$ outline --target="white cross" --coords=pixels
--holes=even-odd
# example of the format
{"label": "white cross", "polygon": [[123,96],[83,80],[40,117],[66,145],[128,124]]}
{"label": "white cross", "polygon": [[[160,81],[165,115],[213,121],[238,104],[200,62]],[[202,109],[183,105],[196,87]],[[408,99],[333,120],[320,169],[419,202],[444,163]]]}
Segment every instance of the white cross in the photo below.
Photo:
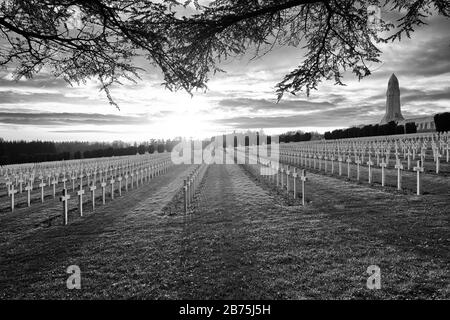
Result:
{"label": "white cross", "polygon": [[279,170],[281,174],[280,173],[281,181],[281,187],[283,190],[284,184],[284,174],[285,170],[284,167],[281,167]]}
{"label": "white cross", "polygon": [[68,223],[68,201],[71,197],[70,196],[67,192],[67,189],[63,189],[63,194],[60,198],[60,201],[63,202],[63,211],[64,209],[63,216],[63,225],[67,225]]}
{"label": "white cross", "polygon": [[395,153],[396,161],[400,160],[399,159],[399,155],[400,155],[397,149],[396,148]]}
{"label": "white cross", "polygon": [[302,183],[302,203],[304,206],[306,202],[305,195],[305,182],[308,180],[306,176],[306,171],[303,169],[301,172],[301,176],[300,176]]}
{"label": "white cross", "polygon": [[39,186],[41,189],[41,201],[43,204],[44,200],[44,188],[46,185],[43,181],[42,179],[41,182],[39,185]]}
{"label": "white cross", "polygon": [[12,185],[9,191],[9,195],[11,198],[11,211],[14,211],[15,205],[15,194],[19,191],[15,189],[14,190],[14,185]]}
{"label": "white cross", "polygon": [[75,191],[75,183],[76,177],[74,174],[71,178],[72,182],[73,191]]}
{"label": "white cross", "polygon": [[448,144],[444,147],[446,151],[446,162],[448,163],[450,160],[450,149],[449,142],[446,143]]}
{"label": "white cross", "polygon": [[8,181],[4,184],[6,184],[7,194],[9,197],[9,193],[12,183],[11,181]]}
{"label": "white cross", "polygon": [[79,211],[81,218],[83,215],[83,196],[85,193],[84,189],[80,189],[77,193],[79,201]]}
{"label": "white cross", "polygon": [[362,162],[359,158],[358,156],[355,162],[357,165],[357,181],[361,180],[360,179],[360,165]]}
{"label": "white cross", "polygon": [[351,158],[349,157],[351,156],[348,156],[346,161],[347,163],[347,167],[348,179],[350,179],[351,174],[350,169],[350,165],[352,162]]}
{"label": "white cross", "polygon": [[294,199],[298,198],[297,197],[297,188],[296,183],[298,176],[298,174],[296,168],[294,168],[294,170],[292,174],[293,180],[293,185]]}
{"label": "white cross", "polygon": [[385,186],[385,168],[387,167],[387,163],[383,160],[385,159],[383,157],[380,164],[382,176],[382,186]]}
{"label": "white cross", "polygon": [[422,167],[420,161],[417,161],[417,166],[412,169],[417,172],[417,195],[420,195],[421,193],[421,189],[420,174],[425,171],[423,165]]}
{"label": "white cross", "polygon": [[369,184],[372,183],[372,165],[374,165],[374,164],[371,159],[370,154],[369,155],[369,161],[367,162],[368,168],[368,180]]}
{"label": "white cross", "polygon": [[114,185],[115,181],[112,177],[110,181],[111,189],[111,199],[114,199]]}
{"label": "white cross", "polygon": [[66,176],[64,176],[61,181],[63,182],[63,189],[66,189],[66,183],[67,179],[64,177]]}
{"label": "white cross", "polygon": [[84,175],[82,174],[79,175],[80,183],[80,190],[82,188],[83,184],[83,179]]}
{"label": "white cross", "polygon": [[122,179],[123,179],[120,175],[117,179],[119,183],[119,196],[121,196],[122,188]]}
{"label": "white cross", "polygon": [[102,191],[102,201],[104,205],[105,203],[105,191],[106,183],[104,182],[101,183]]}
{"label": "white cross", "polygon": [[188,180],[186,179],[184,179],[184,184],[183,188],[184,194],[184,212],[187,213],[189,204],[189,199],[188,195],[189,191],[189,187]]}
{"label": "white cross", "polygon": [[56,194],[56,186],[57,182],[54,178],[51,183],[53,186],[53,198],[55,198]]}
{"label": "white cross", "polygon": [[438,174],[440,170],[440,158],[442,155],[440,154],[438,148],[435,155],[436,161],[436,173]]}
{"label": "white cross", "polygon": [[410,170],[411,166],[411,158],[412,154],[410,149],[409,148],[405,155],[407,158],[407,170]]}
{"label": "white cross", "polygon": [[94,182],[92,182],[92,184],[89,188],[89,189],[91,192],[92,208],[94,212],[95,209],[95,191],[97,188]]}
{"label": "white cross", "polygon": [[22,177],[18,180],[19,186],[19,192],[22,193],[23,189],[22,191],[22,186],[24,181]]}
{"label": "white cross", "polygon": [[285,172],[286,174],[286,187],[287,193],[289,196],[289,177],[291,173],[289,169],[289,166],[287,166],[287,168]]}
{"label": "white cross", "polygon": [[331,161],[331,174],[334,174],[334,161],[336,160],[334,155],[332,155],[330,159]]}
{"label": "white cross", "polygon": [[426,150],[427,149],[423,148],[422,147],[420,155],[421,159],[421,164],[423,164],[424,166],[426,154]]}
{"label": "white cross", "polygon": [[24,187],[25,191],[27,191],[27,201],[28,207],[30,207],[31,201],[31,192],[32,188],[30,184],[28,184],[28,185]]}
{"label": "white cross", "polygon": [[397,170],[397,189],[400,190],[402,189],[402,175],[403,165],[401,163],[400,159],[397,159],[397,163],[396,163],[395,167]]}

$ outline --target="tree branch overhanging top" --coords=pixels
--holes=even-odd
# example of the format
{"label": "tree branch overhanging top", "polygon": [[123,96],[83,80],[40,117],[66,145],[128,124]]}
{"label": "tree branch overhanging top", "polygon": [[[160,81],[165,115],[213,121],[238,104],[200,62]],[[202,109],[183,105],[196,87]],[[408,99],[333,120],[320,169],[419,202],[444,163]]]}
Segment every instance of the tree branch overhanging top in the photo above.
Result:
{"label": "tree branch overhanging top", "polygon": [[[450,3],[444,0],[368,0],[217,0],[203,6],[196,0],[181,1],[169,0],[154,1],[144,0],[0,0],[0,67],[14,67],[16,78],[31,77],[45,67],[56,77],[61,77],[69,83],[79,83],[94,77],[99,79],[111,104],[116,106],[109,89],[124,78],[134,81],[138,80],[141,69],[135,65],[135,57],[145,56],[149,63],[162,71],[166,87],[171,90],[183,89],[190,93],[195,89],[205,89],[210,76],[221,70],[219,66],[222,61],[256,49],[256,56],[262,55],[275,46],[301,46],[305,51],[304,59],[276,85],[279,100],[286,93],[307,92],[317,89],[321,81],[333,79],[336,84],[343,85],[342,78],[345,71],[349,70],[360,79],[370,75],[369,63],[379,63],[381,53],[376,43],[401,40],[403,35],[408,36],[431,15],[437,14],[450,17]],[[375,28],[370,22],[369,6],[386,10],[397,10],[402,17],[393,23],[377,19]],[[180,10],[192,12],[186,16],[180,16]]]}

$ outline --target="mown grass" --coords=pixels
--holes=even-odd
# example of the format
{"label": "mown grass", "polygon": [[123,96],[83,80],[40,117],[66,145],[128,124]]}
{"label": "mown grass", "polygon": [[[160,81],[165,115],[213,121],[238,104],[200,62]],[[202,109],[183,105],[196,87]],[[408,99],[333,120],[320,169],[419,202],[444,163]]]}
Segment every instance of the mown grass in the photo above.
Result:
{"label": "mown grass", "polygon": [[[310,173],[307,196],[309,203],[305,208],[256,176],[253,172],[234,165],[210,167],[201,189],[197,195],[193,215],[180,215],[182,197],[177,196],[185,171],[181,167],[165,177],[161,177],[137,191],[116,199],[93,214],[73,222],[67,227],[54,226],[36,231],[2,245],[0,272],[0,298],[125,299],[415,299],[449,299],[448,270],[448,199],[437,196],[416,197],[412,195],[385,191]],[[65,271],[70,264],[78,264],[82,272],[82,290],[67,290],[65,282],[68,276]],[[373,263],[381,268],[382,290],[367,290],[367,267]]]}

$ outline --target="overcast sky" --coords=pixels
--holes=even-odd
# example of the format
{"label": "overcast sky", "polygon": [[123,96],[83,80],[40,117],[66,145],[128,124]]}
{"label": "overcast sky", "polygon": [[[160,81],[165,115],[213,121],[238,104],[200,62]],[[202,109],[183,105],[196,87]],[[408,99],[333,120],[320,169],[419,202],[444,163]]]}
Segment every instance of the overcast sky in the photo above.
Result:
{"label": "overcast sky", "polygon": [[383,46],[382,64],[372,66],[373,74],[360,82],[352,76],[345,77],[346,87],[334,86],[332,82],[323,84],[307,98],[302,93],[295,96],[286,95],[280,103],[276,104],[275,86],[285,74],[300,64],[304,52],[299,48],[277,48],[259,60],[250,61],[248,56],[221,65],[228,72],[212,78],[207,93],[197,92],[192,98],[185,92],[172,93],[161,86],[162,79],[157,72],[148,67],[148,73],[142,74],[143,82],[113,88],[112,94],[120,106],[121,112],[111,106],[95,81],[79,87],[71,87],[61,79],[56,79],[43,72],[31,80],[13,81],[9,70],[0,71],[0,137],[7,139],[84,140],[96,141],[103,140],[143,141],[152,138],[169,138],[177,136],[206,137],[235,130],[262,129],[268,133],[279,133],[295,129],[320,132],[353,125],[378,123],[384,115],[386,86],[390,75],[394,72],[400,81],[402,113],[405,118],[428,115],[450,110],[450,20],[442,18],[433,18],[428,25],[417,30],[410,39]]}

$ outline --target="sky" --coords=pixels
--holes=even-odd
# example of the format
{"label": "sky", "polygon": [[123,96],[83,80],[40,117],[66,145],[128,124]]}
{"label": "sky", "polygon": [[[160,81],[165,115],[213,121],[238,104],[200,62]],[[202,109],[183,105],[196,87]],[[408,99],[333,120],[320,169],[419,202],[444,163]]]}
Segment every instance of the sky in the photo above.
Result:
{"label": "sky", "polygon": [[324,82],[308,98],[303,92],[295,96],[287,95],[280,102],[276,102],[275,86],[282,77],[301,63],[304,52],[301,48],[285,47],[276,47],[262,58],[250,61],[249,55],[223,63],[220,67],[227,72],[211,78],[206,92],[194,92],[193,98],[184,91],[172,92],[163,88],[160,73],[148,66],[147,72],[141,74],[142,80],[136,84],[126,83],[111,89],[111,93],[120,107],[120,111],[111,106],[103,92],[99,92],[99,83],[93,80],[83,85],[72,87],[61,79],[57,79],[44,72],[29,80],[14,81],[10,70],[0,70],[0,137],[7,140],[43,140],[66,141],[71,140],[94,141],[107,141],[120,140],[129,142],[181,136],[196,138],[204,138],[233,131],[262,130],[269,134],[278,134],[291,130],[316,131],[320,132],[357,125],[379,123],[385,112],[385,98],[388,80],[391,74],[395,72],[400,84],[402,114],[406,118],[432,115],[439,112],[450,111],[450,39],[448,34],[450,20],[440,17],[432,17],[428,26],[421,27],[408,39],[379,46],[383,53],[381,59],[384,63],[371,65],[372,75],[360,81],[350,74],[343,79],[347,86],[335,86],[333,82]]}

